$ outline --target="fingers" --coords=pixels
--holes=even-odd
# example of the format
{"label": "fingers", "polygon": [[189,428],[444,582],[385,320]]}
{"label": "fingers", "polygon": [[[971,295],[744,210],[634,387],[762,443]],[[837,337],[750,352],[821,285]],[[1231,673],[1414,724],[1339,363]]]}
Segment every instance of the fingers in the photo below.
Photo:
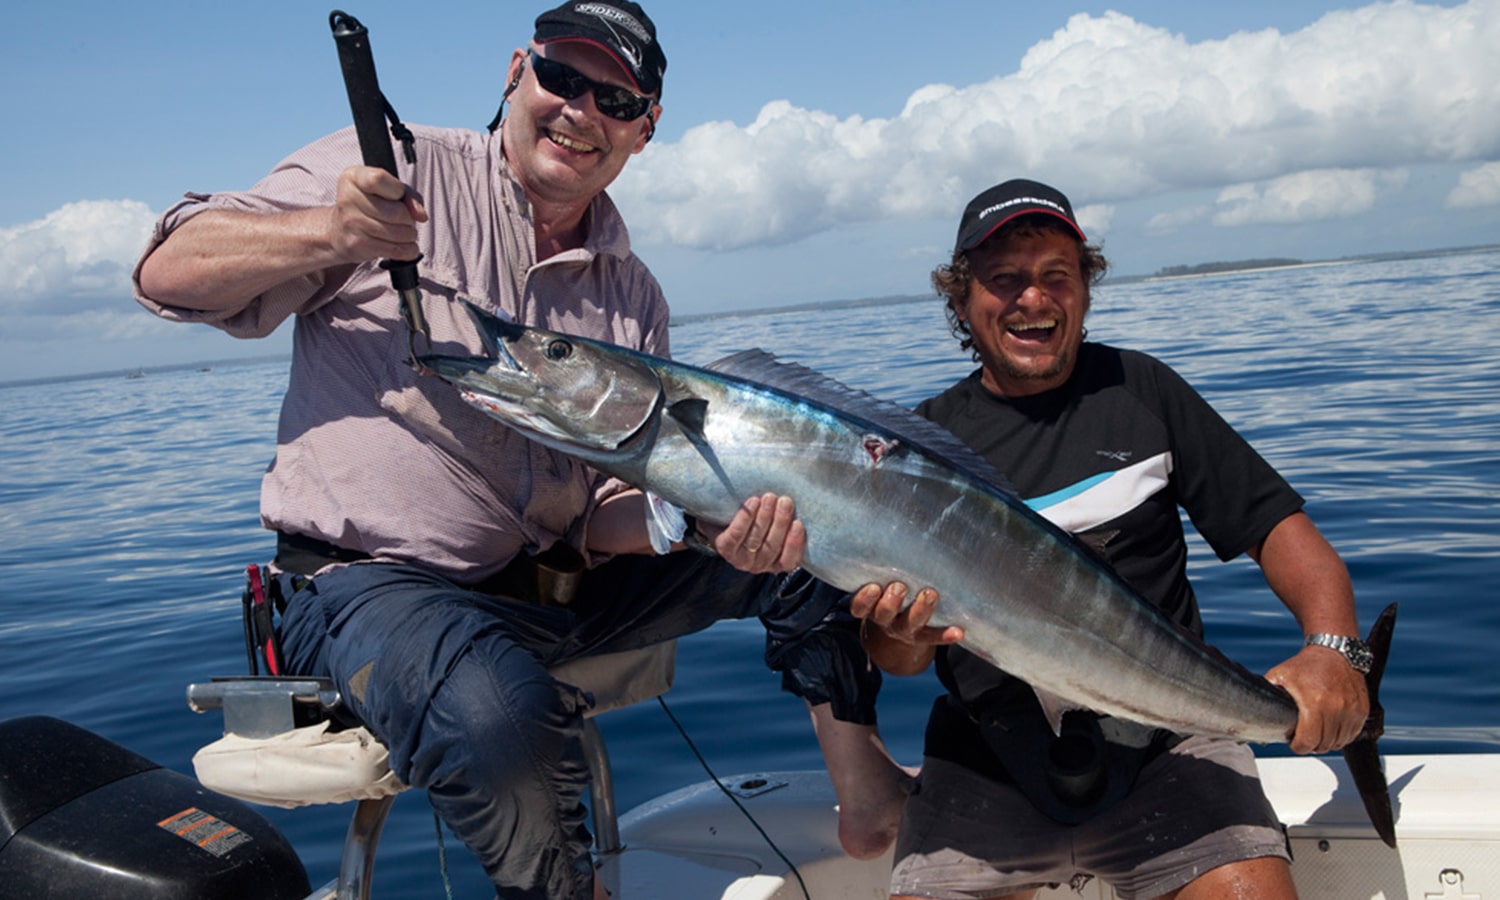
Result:
{"label": "fingers", "polygon": [[715,539],[715,550],[730,564],[744,571],[756,573],[790,571],[800,566],[806,545],[806,530],[795,516],[795,505],[790,498],[768,493],[747,500],[726,527]]}
{"label": "fingers", "polygon": [[916,645],[942,645],[956,643],[963,638],[963,630],[957,626],[932,626],[931,620],[937,608],[939,594],[930,588],[920,589],[909,605],[906,600],[910,591],[905,584],[893,582],[884,586],[873,584],[864,586],[851,596],[850,607],[851,614],[872,624],[894,640]]}
{"label": "fingers", "polygon": [[850,611],[853,616],[862,619],[871,619],[877,604],[884,598],[885,594],[893,590],[899,590],[904,603],[905,584],[893,583],[884,587],[872,583],[862,587],[851,596],[850,603]]}
{"label": "fingers", "polygon": [[362,262],[374,259],[414,259],[419,256],[416,223],[428,220],[422,198],[389,173],[377,167],[356,166],[342,171],[337,186],[331,240],[339,257],[349,262]]}
{"label": "fingers", "polygon": [[1363,675],[1353,670],[1341,656],[1324,648],[1312,647],[1272,669],[1266,675],[1267,680],[1284,687],[1298,704],[1298,723],[1288,743],[1293,752],[1301,754],[1328,752],[1342,748],[1356,739],[1362,731],[1369,712],[1369,703]]}

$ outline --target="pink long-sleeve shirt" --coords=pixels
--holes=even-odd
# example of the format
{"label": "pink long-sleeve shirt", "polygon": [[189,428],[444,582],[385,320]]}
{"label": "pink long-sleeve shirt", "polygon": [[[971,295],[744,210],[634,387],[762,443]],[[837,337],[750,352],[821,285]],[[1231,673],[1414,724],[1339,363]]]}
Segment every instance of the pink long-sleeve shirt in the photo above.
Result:
{"label": "pink long-sleeve shirt", "polygon": [[[208,323],[238,337],[263,337],[295,315],[293,361],[279,422],[277,452],[261,483],[261,518],[265,527],[314,537],[376,557],[416,562],[465,584],[486,579],[522,550],[538,551],[562,539],[582,550],[584,527],[599,498],[616,488],[588,467],[525,439],[463,403],[454,388],[434,376],[418,376],[408,364],[408,337],[387,272],[370,263],[327,270],[280,285],[237,309],[210,312],[164,306],[143,295],[136,280],[136,300],[164,319]],[[431,219],[419,225],[421,291],[434,346],[444,354],[483,352],[459,296],[516,321],[668,355],[668,310],[659,284],[629,246],[627,229],[607,194],[596,197],[587,214],[587,245],[538,262],[527,200],[500,153],[500,135],[415,126],[417,163],[398,162],[400,178],[423,196]],[[361,161],[355,133],[348,128],[293,153],[249,191],[190,196],[161,216],[143,259],[187,218],[213,207],[268,212],[331,205],[339,172]]]}

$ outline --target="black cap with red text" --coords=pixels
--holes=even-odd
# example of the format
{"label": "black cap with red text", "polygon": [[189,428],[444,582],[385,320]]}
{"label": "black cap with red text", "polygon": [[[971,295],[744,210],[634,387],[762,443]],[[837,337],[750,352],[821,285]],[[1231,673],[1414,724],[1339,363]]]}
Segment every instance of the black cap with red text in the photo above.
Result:
{"label": "black cap with red text", "polygon": [[1087,240],[1075,217],[1068,198],[1052,187],[1026,179],[1013,179],[990,188],[978,195],[968,203],[960,222],[955,253],[960,253],[973,249],[1006,223],[1020,216],[1039,213],[1049,215],[1065,222],[1081,241]]}
{"label": "black cap with red text", "polygon": [[569,40],[585,41],[605,49],[618,59],[641,93],[660,96],[667,60],[656,37],[656,27],[639,5],[628,0],[571,0],[556,8],[543,13],[536,19],[534,41],[538,44]]}

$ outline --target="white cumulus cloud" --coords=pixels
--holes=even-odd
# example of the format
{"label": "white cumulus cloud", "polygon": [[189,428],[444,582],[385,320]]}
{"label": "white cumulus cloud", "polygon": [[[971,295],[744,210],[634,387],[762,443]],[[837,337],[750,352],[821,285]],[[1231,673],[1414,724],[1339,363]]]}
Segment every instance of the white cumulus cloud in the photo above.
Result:
{"label": "white cumulus cloud", "polygon": [[[780,101],[768,103],[748,126],[719,121],[693,127],[677,143],[653,145],[630,165],[614,190],[639,240],[714,250],[789,242],[845,224],[918,217],[949,218],[976,192],[1012,174],[1053,181],[1080,203],[1115,203],[1169,190],[1258,185],[1226,199],[1218,221],[1286,221],[1265,216],[1331,217],[1379,200],[1382,183],[1374,173],[1424,163],[1495,159],[1500,147],[1500,0],[1474,0],[1450,9],[1400,0],[1327,14],[1300,32],[1266,30],[1197,43],[1120,14],[1074,15],[1059,32],[1029,49],[1016,70],[970,86],[929,85],[915,89],[899,114],[891,118],[839,117]],[[1298,197],[1299,186],[1322,180],[1341,191],[1334,199]]]}
{"label": "white cumulus cloud", "polygon": [[1195,205],[1156,214],[1149,219],[1145,226],[1147,232],[1153,235],[1164,235],[1197,224],[1209,219],[1213,213],[1213,207],[1205,205]]}
{"label": "white cumulus cloud", "polygon": [[1407,175],[1404,170],[1384,171],[1369,169],[1351,170],[1336,169],[1301,172],[1273,179],[1263,183],[1234,185],[1224,189],[1218,197],[1218,208],[1211,219],[1215,224],[1225,226],[1256,224],[1285,224],[1351,217],[1373,209],[1381,192],[1397,189],[1404,185]]}
{"label": "white cumulus cloud", "polygon": [[1074,211],[1077,219],[1084,232],[1092,242],[1097,243],[1109,232],[1117,208],[1110,204],[1093,204],[1077,207]]}
{"label": "white cumulus cloud", "polygon": [[1458,208],[1500,205],[1500,162],[1491,162],[1461,174],[1458,185],[1452,190],[1446,199],[1445,205],[1450,208]]}
{"label": "white cumulus cloud", "polygon": [[11,313],[67,314],[124,305],[131,296],[130,272],[150,233],[155,216],[144,203],[131,200],[112,201],[85,201],[70,203],[36,221],[0,230],[0,310]]}

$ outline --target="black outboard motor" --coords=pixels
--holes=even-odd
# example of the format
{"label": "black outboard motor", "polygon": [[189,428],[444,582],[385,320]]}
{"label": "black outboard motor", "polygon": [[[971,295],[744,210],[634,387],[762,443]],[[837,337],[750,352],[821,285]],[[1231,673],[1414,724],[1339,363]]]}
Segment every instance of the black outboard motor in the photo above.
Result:
{"label": "black outboard motor", "polygon": [[240,801],[207,790],[191,778],[166,769],[98,735],[55,718],[36,716],[0,721],[0,900],[94,897],[129,900],[299,900],[311,893],[305,867],[282,835],[269,821]]}

